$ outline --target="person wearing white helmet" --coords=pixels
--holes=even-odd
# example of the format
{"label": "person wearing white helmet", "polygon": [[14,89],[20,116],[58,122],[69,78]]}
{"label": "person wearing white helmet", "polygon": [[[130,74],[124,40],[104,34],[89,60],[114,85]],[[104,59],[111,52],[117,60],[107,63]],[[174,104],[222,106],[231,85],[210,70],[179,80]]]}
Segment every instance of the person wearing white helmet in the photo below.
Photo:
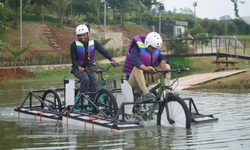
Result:
{"label": "person wearing white helmet", "polygon": [[[112,57],[110,53],[103,48],[99,43],[98,41],[94,40],[91,38],[89,38],[89,30],[87,26],[83,24],[77,26],[75,31],[77,36],[71,44],[70,48],[70,52],[72,64],[72,68],[71,72],[78,80],[79,78],[80,86],[80,91],[81,93],[90,92],[97,92],[97,84],[96,75],[94,71],[95,56],[95,52],[97,51],[102,54],[105,58],[109,59],[110,61],[119,65],[120,65],[120,62],[116,61],[116,59]],[[96,95],[90,95],[92,98]],[[86,73],[85,69],[89,70]]]}
{"label": "person wearing white helmet", "polygon": [[[144,36],[136,35],[133,39],[128,50],[123,69],[122,71],[127,75],[128,81],[131,86],[135,88],[139,87],[142,91],[144,95],[143,100],[146,101],[152,101],[156,98],[151,94],[146,86],[152,84],[158,80],[163,74],[161,73],[151,74],[156,71],[155,70],[154,68],[158,67],[160,69],[170,69],[170,64],[169,66],[168,62],[165,57],[161,54],[160,49],[162,46],[162,38],[158,33],[154,32],[150,32],[146,37]],[[170,84],[170,73],[166,74],[166,78],[168,79],[168,84]],[[168,90],[165,91],[168,92]]]}

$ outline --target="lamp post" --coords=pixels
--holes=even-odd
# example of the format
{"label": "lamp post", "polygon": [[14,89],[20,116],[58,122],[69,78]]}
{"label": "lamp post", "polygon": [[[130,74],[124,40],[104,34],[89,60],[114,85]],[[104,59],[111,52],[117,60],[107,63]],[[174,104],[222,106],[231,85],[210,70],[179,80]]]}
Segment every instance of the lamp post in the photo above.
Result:
{"label": "lamp post", "polygon": [[159,34],[161,34],[161,11],[164,10],[164,6],[161,4],[160,3],[159,10]]}
{"label": "lamp post", "polygon": [[194,12],[195,22],[195,27],[196,25],[196,9],[195,9],[197,5],[197,4],[196,0],[193,4],[194,8]]}
{"label": "lamp post", "polygon": [[[22,51],[22,0],[20,0],[20,48]],[[22,58],[22,53],[21,56]]]}
{"label": "lamp post", "polygon": [[105,39],[106,29],[106,4],[107,0],[101,0],[102,3],[104,3],[104,37]]}

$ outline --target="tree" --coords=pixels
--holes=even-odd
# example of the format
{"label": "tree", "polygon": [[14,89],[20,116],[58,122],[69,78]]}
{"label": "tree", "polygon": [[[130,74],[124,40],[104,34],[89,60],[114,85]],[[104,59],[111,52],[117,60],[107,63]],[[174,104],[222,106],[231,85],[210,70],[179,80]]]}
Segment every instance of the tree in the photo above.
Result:
{"label": "tree", "polygon": [[175,15],[177,16],[173,17],[174,20],[183,21],[187,20],[180,15]]}
{"label": "tree", "polygon": [[49,3],[48,0],[39,0],[40,6],[39,4],[40,8],[41,12],[40,11],[41,19],[43,20],[41,20],[43,24],[44,20],[44,9],[46,8],[45,4],[50,5],[48,4],[52,2],[50,1]]}
{"label": "tree", "polygon": [[74,0],[73,2],[72,11],[73,15],[78,15],[87,14],[87,12],[92,13],[93,13],[92,6],[91,2],[93,1],[90,0]]}
{"label": "tree", "polygon": [[227,32],[229,35],[233,35],[236,34],[237,30],[237,27],[233,21],[232,21],[228,23],[227,28]]}
{"label": "tree", "polygon": [[[14,57],[13,62],[13,66],[14,66],[18,65],[16,64],[18,59],[20,60],[23,53],[29,50],[30,50],[31,46],[30,48],[31,42],[29,42],[26,46],[22,48],[20,47],[10,48],[10,45],[7,43],[2,43],[2,46],[8,50]],[[16,68],[15,66],[14,71],[14,76],[16,72],[16,70],[17,66]]]}
{"label": "tree", "polygon": [[210,26],[208,30],[208,33],[214,35],[219,35],[220,31],[218,30],[221,30],[220,25],[220,23],[216,20],[210,20]]}
{"label": "tree", "polygon": [[208,31],[210,27],[211,24],[210,23],[209,19],[203,19],[199,21],[199,23],[203,28],[206,33],[208,33]]}
{"label": "tree", "polygon": [[[152,16],[153,12],[154,14],[158,8],[157,8],[159,4],[162,4],[158,2],[157,2],[154,0],[130,0],[129,7],[131,7],[136,13],[137,18],[139,18],[140,22],[141,25],[141,21],[143,16],[148,17],[148,18]],[[155,5],[157,6],[153,8],[152,10],[151,8]],[[151,14],[150,9],[152,12]]]}
{"label": "tree", "polygon": [[130,10],[130,9],[132,5],[133,0],[124,0],[120,1],[119,8],[120,6],[120,15],[121,13],[120,17],[122,26],[124,25],[125,19],[125,14],[131,11]]}
{"label": "tree", "polygon": [[3,3],[4,7],[4,11],[3,18],[3,23],[5,23],[6,19],[6,10],[7,4],[7,0],[4,0],[4,5]]}
{"label": "tree", "polygon": [[120,0],[108,0],[108,4],[111,8],[113,11],[113,16],[115,27],[116,29],[116,10],[119,6],[120,2]]}
{"label": "tree", "polygon": [[225,16],[221,16],[219,20],[224,20],[222,21],[228,20],[232,20],[232,18],[228,15],[223,15]]}
{"label": "tree", "polygon": [[148,11],[149,10],[151,9],[153,5],[157,5],[162,4],[160,2],[156,2],[156,0],[139,0],[143,5],[147,7]]}
{"label": "tree", "polygon": [[244,35],[244,32],[246,23],[241,19],[234,19],[233,21],[237,28],[237,34],[242,35]]}
{"label": "tree", "polygon": [[192,17],[194,13],[190,8],[186,8],[186,6],[183,10],[183,8],[178,9],[181,11],[179,12],[183,14],[192,15]]}
{"label": "tree", "polygon": [[140,25],[141,23],[142,14],[146,12],[147,11],[147,7],[139,0],[135,0],[131,2],[131,4],[136,13],[139,15]]}
{"label": "tree", "polygon": [[59,16],[60,19],[59,26],[61,29],[63,26],[63,20],[65,15],[65,11],[69,5],[74,1],[72,0],[54,0],[53,3],[54,7],[56,11]]}
{"label": "tree", "polygon": [[[20,5],[20,0],[7,0],[8,5],[9,3],[10,8],[14,9],[15,11],[15,17],[13,25],[13,28],[17,28],[17,24],[19,16],[18,17],[19,13]],[[28,2],[28,0],[22,0],[22,8],[23,10],[25,6]]]}
{"label": "tree", "polygon": [[92,1],[93,3],[93,10],[94,10],[96,14],[95,17],[97,21],[99,27],[101,23],[100,20],[100,8],[101,4],[100,0],[94,0]]}
{"label": "tree", "polygon": [[193,28],[195,23],[194,19],[187,18],[184,20],[188,22],[188,28]]}
{"label": "tree", "polygon": [[18,15],[18,5],[20,5],[18,0],[14,0],[15,16],[15,19],[13,24],[13,28],[17,29]]}
{"label": "tree", "polygon": [[97,24],[96,12],[96,8],[93,8],[96,6],[93,6],[93,1],[91,0],[74,0],[73,3],[72,10],[72,14],[77,17],[81,19],[80,21],[83,22],[81,21],[90,22],[96,22]]}
{"label": "tree", "polygon": [[244,34],[246,35],[250,35],[250,25],[246,24],[244,30]]}
{"label": "tree", "polygon": [[[44,23],[44,10],[48,9],[51,4],[52,6],[52,1],[50,0],[30,0],[29,3],[29,7],[27,7],[32,9],[28,11],[37,14],[35,15],[40,15],[41,17],[41,22]],[[26,9],[27,11],[27,8]]]}
{"label": "tree", "polygon": [[207,33],[204,32],[204,30],[200,24],[198,24],[191,29],[191,34],[194,39],[196,39],[196,43],[197,41],[200,45],[201,44],[207,45],[209,43],[209,39],[207,39],[212,37],[212,36],[207,34]]}
{"label": "tree", "polygon": [[226,26],[224,22],[223,21],[219,21],[218,23],[218,27],[216,31],[217,35],[225,35],[226,33]]}

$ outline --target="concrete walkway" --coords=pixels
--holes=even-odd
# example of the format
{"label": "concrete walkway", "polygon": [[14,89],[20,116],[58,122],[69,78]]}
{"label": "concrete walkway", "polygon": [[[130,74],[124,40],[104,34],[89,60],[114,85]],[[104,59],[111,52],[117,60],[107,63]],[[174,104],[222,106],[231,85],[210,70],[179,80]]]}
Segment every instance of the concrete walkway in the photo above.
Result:
{"label": "concrete walkway", "polygon": [[[237,74],[246,72],[248,70],[236,70],[232,71],[228,71],[218,72],[209,73],[199,74],[191,75],[179,78],[179,82],[177,88],[176,86],[176,90],[183,90],[191,88],[198,85],[212,80],[221,78],[231,76]],[[177,83],[176,83],[172,86],[175,87]]]}
{"label": "concrete walkway", "polygon": [[[116,60],[121,62],[124,61],[125,61],[126,56],[122,56],[120,57],[115,57]],[[109,64],[111,62],[107,59],[99,61],[98,62],[98,63],[103,64]]]}

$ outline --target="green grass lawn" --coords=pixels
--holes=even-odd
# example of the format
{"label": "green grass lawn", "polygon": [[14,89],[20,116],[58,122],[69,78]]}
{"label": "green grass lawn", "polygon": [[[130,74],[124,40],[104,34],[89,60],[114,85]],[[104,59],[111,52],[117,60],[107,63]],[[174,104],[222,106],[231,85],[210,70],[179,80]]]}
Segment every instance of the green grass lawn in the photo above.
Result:
{"label": "green grass lawn", "polygon": [[[17,79],[13,79],[5,81],[0,81],[3,82],[10,82],[8,83],[18,82],[22,83],[23,82],[32,82],[37,81],[35,82],[44,81],[62,81],[64,77],[69,78],[75,78],[73,74],[71,74],[71,70],[45,70],[47,71],[35,72],[34,71],[35,77],[31,77],[15,80]],[[111,79],[120,79],[121,76],[126,74],[121,73],[123,72],[122,71],[123,63],[121,66],[113,67],[110,68],[107,72],[103,73],[103,77],[108,80]],[[97,67],[95,68],[101,69],[103,70],[107,68],[109,64],[105,65],[101,65],[99,64],[95,66]]]}
{"label": "green grass lawn", "polygon": [[250,35],[235,35],[237,39],[243,39],[250,40]]}

